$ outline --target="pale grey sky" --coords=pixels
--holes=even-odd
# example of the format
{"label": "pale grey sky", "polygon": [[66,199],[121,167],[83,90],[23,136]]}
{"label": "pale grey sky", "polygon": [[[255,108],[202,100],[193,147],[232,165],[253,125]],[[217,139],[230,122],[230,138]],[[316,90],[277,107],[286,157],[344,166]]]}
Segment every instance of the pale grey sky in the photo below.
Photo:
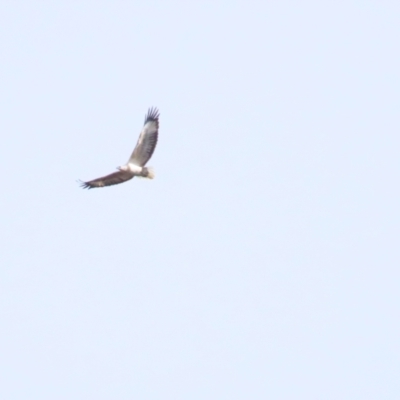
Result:
{"label": "pale grey sky", "polygon": [[[1,200],[0,337],[0,398],[7,400],[168,399],[175,400],[242,399],[335,400],[398,399],[400,390],[399,204],[400,2],[391,1],[221,1],[186,2],[182,1],[30,1],[0,2],[0,111],[2,191]],[[75,181],[92,179],[111,172],[130,156],[149,106],[157,106],[161,111],[159,144],[149,164],[156,169],[155,181],[137,179],[111,188],[83,191]]]}

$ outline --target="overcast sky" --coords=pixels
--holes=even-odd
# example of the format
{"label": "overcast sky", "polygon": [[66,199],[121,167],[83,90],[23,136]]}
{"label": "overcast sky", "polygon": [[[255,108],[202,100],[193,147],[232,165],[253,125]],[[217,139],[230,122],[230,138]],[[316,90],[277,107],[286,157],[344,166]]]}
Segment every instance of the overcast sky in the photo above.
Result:
{"label": "overcast sky", "polygon": [[[1,1],[0,6],[0,163],[1,171],[0,222],[0,398],[7,400],[167,399],[171,400],[242,399],[335,400],[398,399],[400,390],[399,254],[400,198],[399,135],[400,79],[400,2],[379,0],[316,1],[145,1]],[[149,106],[157,106],[161,112],[159,143],[149,165],[155,167],[155,180],[134,179],[122,185],[87,191],[80,189],[76,179],[89,180],[112,172],[130,157]]]}

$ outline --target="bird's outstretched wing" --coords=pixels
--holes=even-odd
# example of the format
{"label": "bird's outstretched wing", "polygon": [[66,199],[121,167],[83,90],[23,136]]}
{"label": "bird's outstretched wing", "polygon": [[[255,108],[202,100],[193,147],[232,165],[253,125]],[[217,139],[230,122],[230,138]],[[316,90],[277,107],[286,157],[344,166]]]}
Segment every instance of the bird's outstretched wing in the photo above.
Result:
{"label": "bird's outstretched wing", "polygon": [[81,187],[89,189],[119,184],[127,181],[133,178],[132,174],[126,171],[118,171],[108,175],[89,181],[85,182],[81,182]]}
{"label": "bird's outstretched wing", "polygon": [[145,118],[144,126],[140,134],[138,141],[134,150],[129,160],[129,162],[139,166],[144,166],[148,161],[151,157],[154,151],[157,144],[158,137],[159,121],[159,112],[157,108],[150,108]]}

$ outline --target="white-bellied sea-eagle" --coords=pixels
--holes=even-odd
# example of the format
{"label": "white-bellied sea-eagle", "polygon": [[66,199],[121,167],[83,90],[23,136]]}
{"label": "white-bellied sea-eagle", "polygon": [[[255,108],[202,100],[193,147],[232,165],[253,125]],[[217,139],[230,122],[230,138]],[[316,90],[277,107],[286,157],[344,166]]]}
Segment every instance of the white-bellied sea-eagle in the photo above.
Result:
{"label": "white-bellied sea-eagle", "polygon": [[154,172],[152,168],[145,166],[151,157],[155,149],[158,140],[159,118],[159,112],[157,108],[150,108],[145,118],[144,125],[135,148],[128,161],[125,165],[118,167],[118,171],[110,174],[109,175],[85,182],[80,182],[82,187],[90,189],[119,184],[129,180],[136,176],[152,179],[154,178]]}

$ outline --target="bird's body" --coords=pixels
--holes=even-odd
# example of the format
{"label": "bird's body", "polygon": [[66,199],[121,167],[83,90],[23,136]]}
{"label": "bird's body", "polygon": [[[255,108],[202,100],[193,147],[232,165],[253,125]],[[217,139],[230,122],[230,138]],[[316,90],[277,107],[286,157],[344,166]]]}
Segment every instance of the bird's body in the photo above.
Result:
{"label": "bird's body", "polygon": [[126,164],[118,167],[118,171],[103,177],[98,178],[91,181],[81,182],[81,186],[88,189],[113,185],[125,182],[136,176],[151,179],[155,178],[153,169],[145,166],[148,161],[151,157],[157,144],[159,124],[159,111],[155,108],[150,108],[145,118],[144,126],[140,135],[136,146],[130,158]]}

